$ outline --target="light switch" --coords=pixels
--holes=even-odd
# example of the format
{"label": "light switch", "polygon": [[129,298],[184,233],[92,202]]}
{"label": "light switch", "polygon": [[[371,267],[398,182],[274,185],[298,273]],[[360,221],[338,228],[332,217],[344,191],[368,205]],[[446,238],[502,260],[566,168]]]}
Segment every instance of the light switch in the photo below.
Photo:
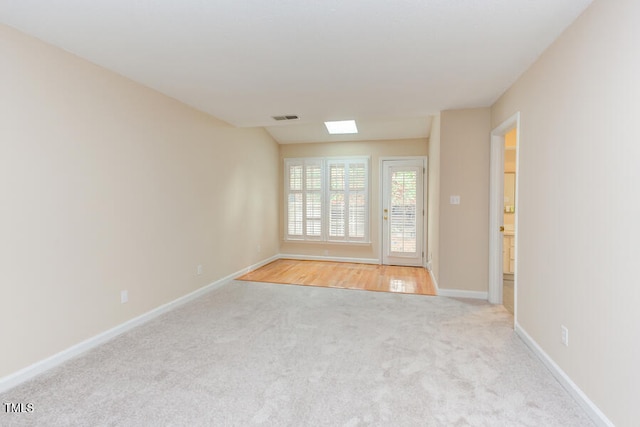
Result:
{"label": "light switch", "polygon": [[460,196],[458,195],[454,195],[450,196],[450,204],[453,205],[459,205],[460,203]]}

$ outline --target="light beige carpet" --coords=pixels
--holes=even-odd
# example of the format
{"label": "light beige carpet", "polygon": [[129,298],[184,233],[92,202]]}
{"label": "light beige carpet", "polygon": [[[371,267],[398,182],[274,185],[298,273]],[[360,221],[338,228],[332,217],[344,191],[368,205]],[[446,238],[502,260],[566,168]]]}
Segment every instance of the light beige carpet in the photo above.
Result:
{"label": "light beige carpet", "polygon": [[31,381],[0,395],[0,401],[33,403],[33,413],[0,413],[0,426],[78,426],[366,426],[592,426],[589,418],[511,330],[512,317],[500,306],[492,306],[484,302],[424,296],[244,282],[232,282],[203,297],[135,329]]}

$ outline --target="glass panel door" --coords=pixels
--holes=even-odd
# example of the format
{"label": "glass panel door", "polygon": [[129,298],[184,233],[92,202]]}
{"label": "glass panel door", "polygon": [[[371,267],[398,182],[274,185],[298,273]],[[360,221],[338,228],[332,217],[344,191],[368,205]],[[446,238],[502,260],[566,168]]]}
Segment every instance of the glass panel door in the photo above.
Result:
{"label": "glass panel door", "polygon": [[422,159],[410,160],[383,161],[383,210],[382,214],[383,228],[383,263],[391,265],[410,265],[419,266],[423,265],[423,233],[424,217],[423,194],[423,179],[424,163]]}

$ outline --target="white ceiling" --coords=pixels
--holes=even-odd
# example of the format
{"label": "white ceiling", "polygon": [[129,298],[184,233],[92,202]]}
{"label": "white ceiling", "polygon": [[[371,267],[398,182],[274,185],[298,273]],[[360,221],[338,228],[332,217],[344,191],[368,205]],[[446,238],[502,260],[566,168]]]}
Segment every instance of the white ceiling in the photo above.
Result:
{"label": "white ceiling", "polygon": [[407,117],[392,119],[357,119],[358,134],[329,135],[323,121],[303,123],[290,123],[286,125],[267,127],[268,132],[281,144],[296,143],[351,141],[387,140],[398,139],[423,138],[428,136],[430,132],[432,117],[427,116],[412,118]]}
{"label": "white ceiling", "polygon": [[[588,6],[590,0],[175,0],[0,0],[0,21],[78,55],[240,127],[264,126],[280,142],[332,141],[322,125],[323,120],[357,119],[360,130],[359,139],[409,138],[428,135],[431,114],[443,110],[491,105],[568,25]],[[295,122],[275,122],[270,116],[296,113],[301,119]]]}

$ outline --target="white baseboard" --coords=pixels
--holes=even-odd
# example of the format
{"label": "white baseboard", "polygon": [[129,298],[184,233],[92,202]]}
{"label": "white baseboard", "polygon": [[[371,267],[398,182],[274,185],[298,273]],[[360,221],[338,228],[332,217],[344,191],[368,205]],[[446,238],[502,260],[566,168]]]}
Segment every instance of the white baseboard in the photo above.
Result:
{"label": "white baseboard", "polygon": [[380,260],[378,259],[357,258],[341,257],[319,256],[308,255],[290,254],[280,254],[278,258],[283,259],[306,260],[317,261],[323,261],[346,262],[352,263],[373,264],[380,264]]}
{"label": "white baseboard", "polygon": [[232,276],[237,277],[246,274],[266,265],[281,258],[280,254],[276,254],[257,263],[243,269],[238,272],[237,272],[230,276]]}
{"label": "white baseboard", "polygon": [[468,298],[486,300],[488,299],[488,292],[484,291],[473,291],[453,289],[444,289],[438,288],[437,291],[438,296],[448,297],[463,298]]}
{"label": "white baseboard", "polygon": [[614,427],[614,425],[606,416],[569,377],[553,360],[537,343],[516,321],[515,330],[516,333],[526,345],[530,348],[549,370],[556,379],[569,393],[587,413],[594,423],[599,426],[606,427]]}
{"label": "white baseboard", "polygon": [[276,255],[222,278],[192,292],[160,306],[97,335],[83,341],[45,359],[35,363],[0,379],[0,394],[44,372],[65,362],[70,359],[102,344],[121,334],[147,322],[161,315],[220,287],[239,276],[269,263],[280,257]]}
{"label": "white baseboard", "polygon": [[429,268],[427,268],[429,272],[432,281],[436,290],[436,295],[444,297],[467,298],[486,300],[488,297],[488,292],[472,291],[452,289],[440,289],[438,285],[437,281],[430,267],[431,267],[429,262]]}

